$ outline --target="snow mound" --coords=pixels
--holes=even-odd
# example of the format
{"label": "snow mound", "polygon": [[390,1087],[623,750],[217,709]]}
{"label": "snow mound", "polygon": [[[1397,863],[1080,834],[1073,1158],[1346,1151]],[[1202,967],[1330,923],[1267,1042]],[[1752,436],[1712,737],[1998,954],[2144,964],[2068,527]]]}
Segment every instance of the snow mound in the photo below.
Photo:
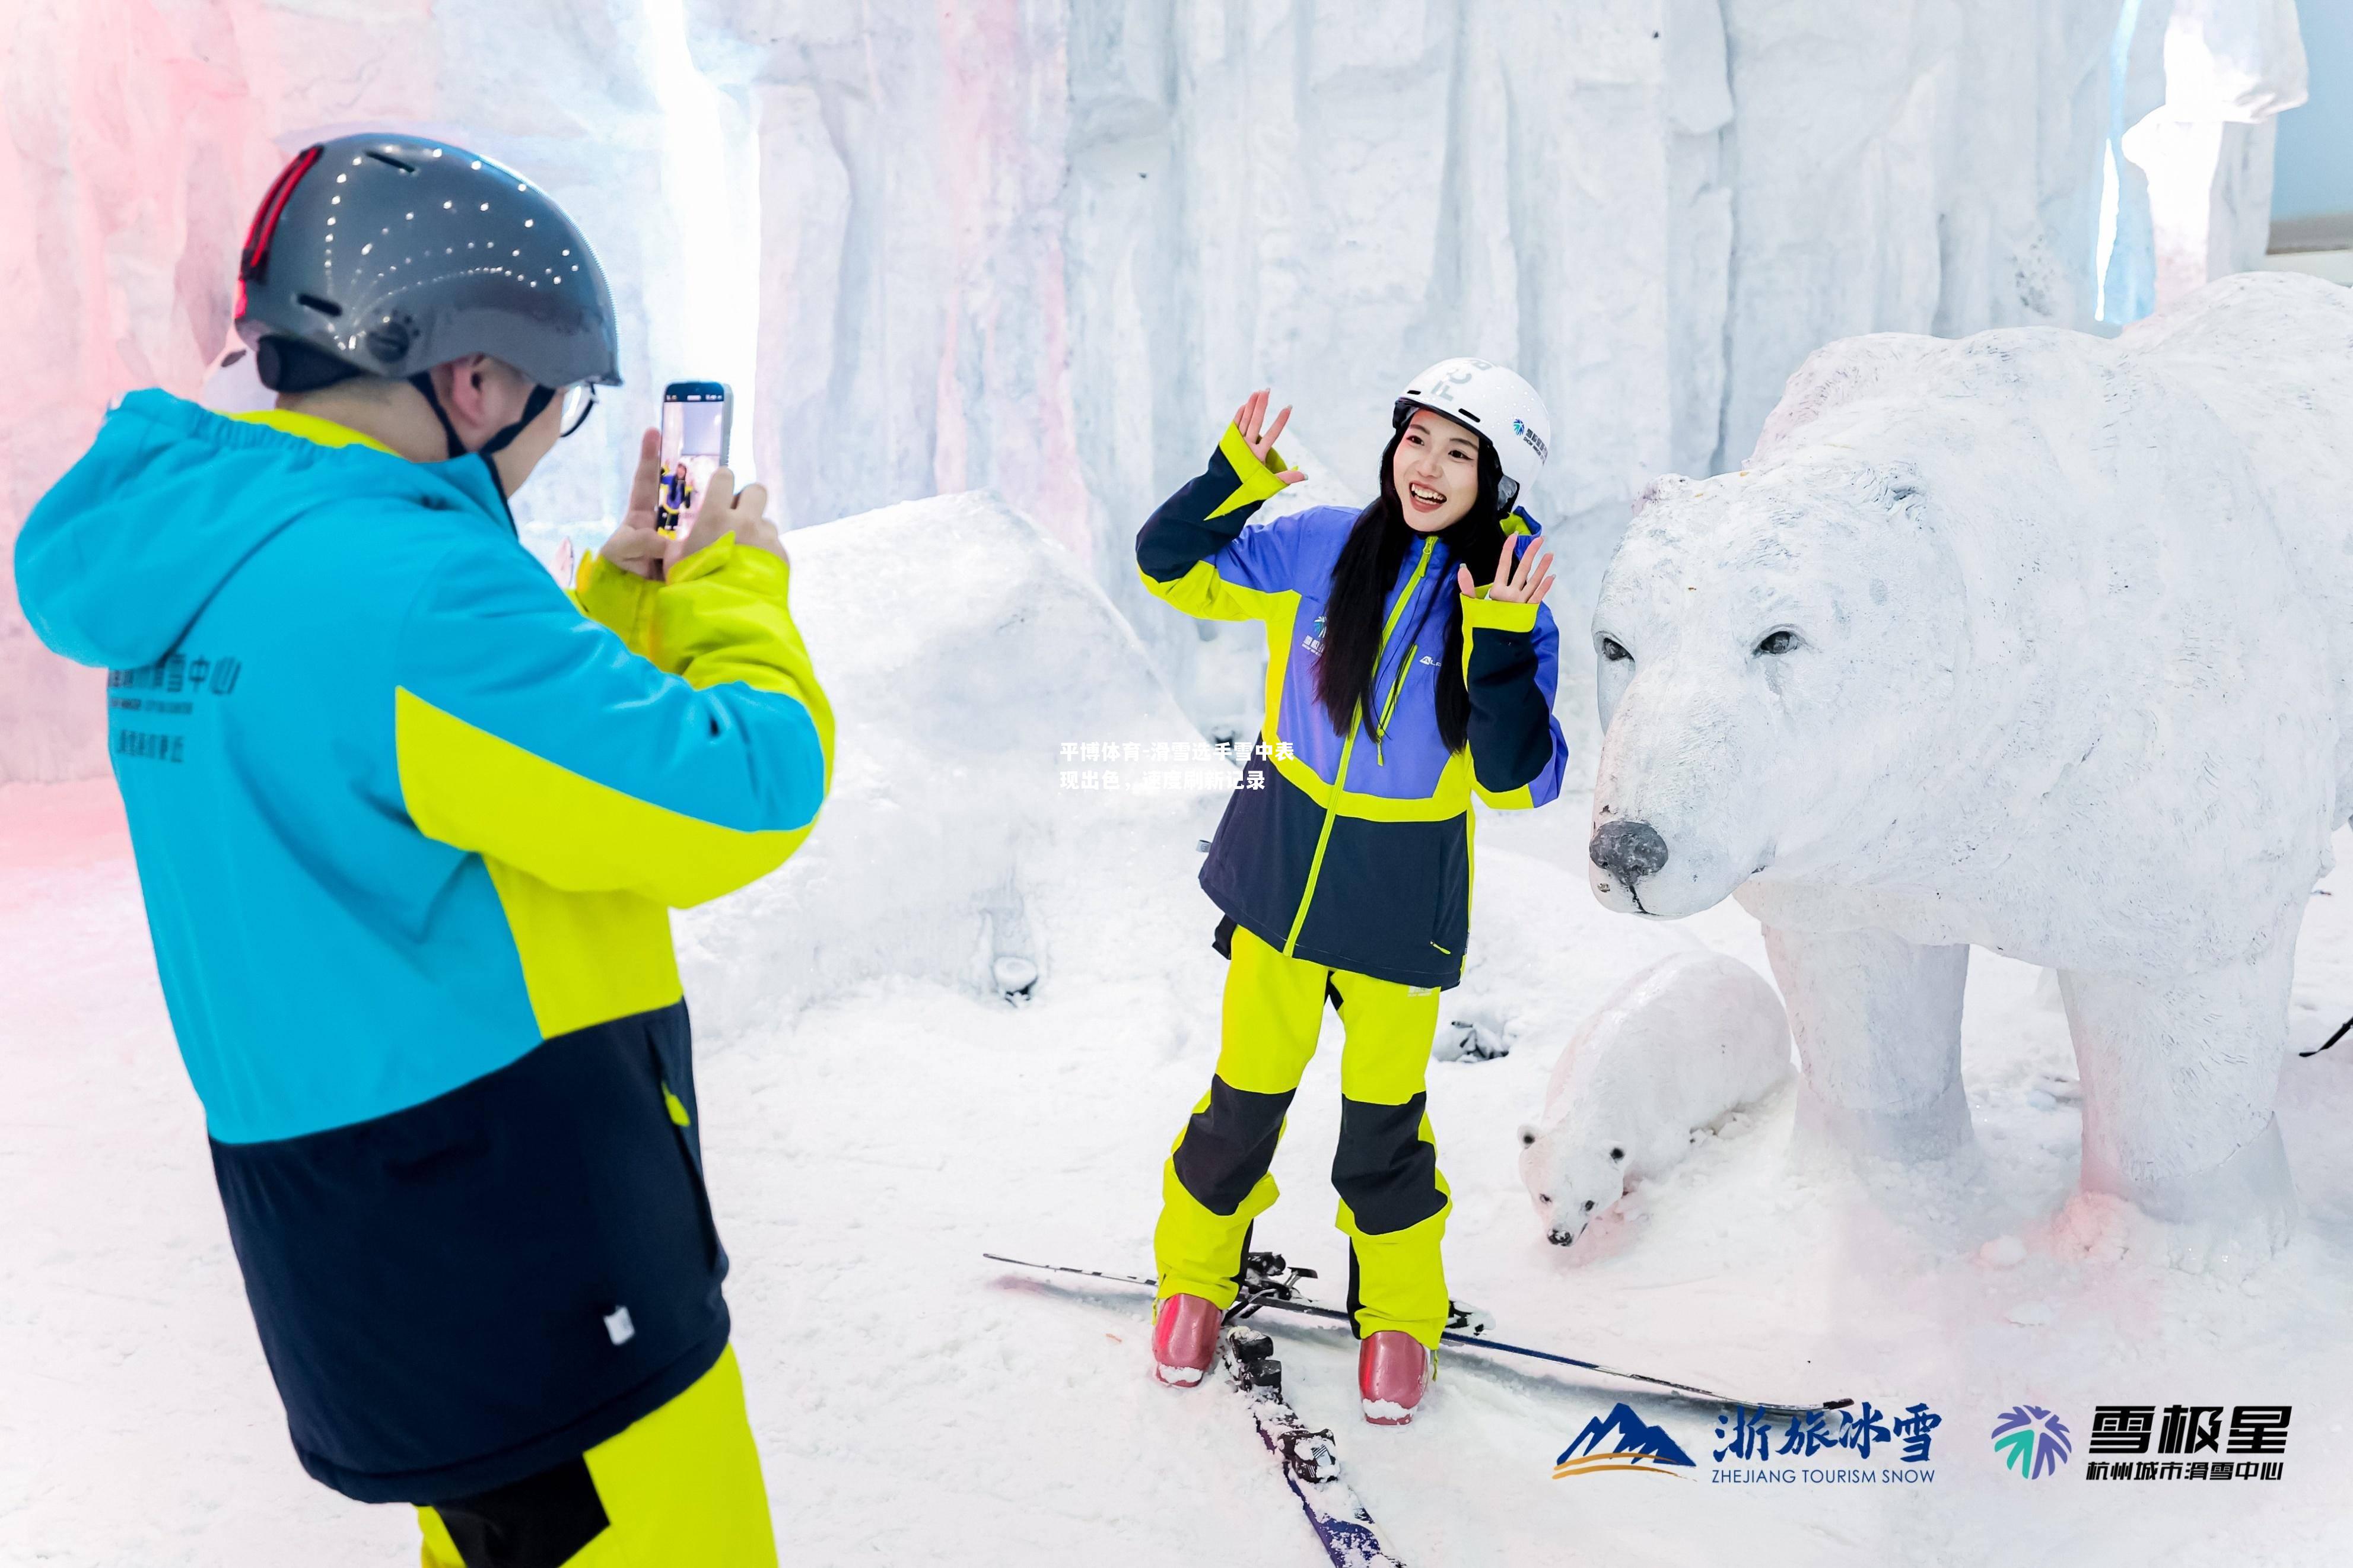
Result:
{"label": "snow mound", "polygon": [[[1178,710],[1133,633],[1067,551],[992,495],[975,492],[895,506],[789,534],[794,611],[838,718],[837,759],[831,796],[804,848],[779,874],[676,920],[682,969],[702,1027],[720,1037],[755,1016],[773,1019],[818,997],[887,976],[938,980],[1016,1002],[1054,984],[1058,952],[1067,943],[1159,927],[1205,949],[1216,914],[1188,882],[1237,769],[1194,750],[1206,744]],[[1145,862],[1156,868],[1139,898],[1124,882]]]}

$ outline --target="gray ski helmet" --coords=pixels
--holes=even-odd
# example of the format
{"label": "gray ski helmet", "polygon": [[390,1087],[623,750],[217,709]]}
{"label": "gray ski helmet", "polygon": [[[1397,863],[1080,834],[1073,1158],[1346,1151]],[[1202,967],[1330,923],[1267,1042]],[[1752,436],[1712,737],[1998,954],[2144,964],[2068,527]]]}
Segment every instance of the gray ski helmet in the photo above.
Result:
{"label": "gray ski helmet", "polygon": [[[405,379],[469,353],[490,353],[551,390],[579,383],[620,385],[616,314],[607,280],[585,237],[557,205],[523,177],[460,148],[419,138],[376,133],[345,136],[307,148],[292,159],[271,184],[254,216],[241,255],[235,324],[275,390],[298,391],[354,374]],[[284,339],[304,347],[281,353]]]}

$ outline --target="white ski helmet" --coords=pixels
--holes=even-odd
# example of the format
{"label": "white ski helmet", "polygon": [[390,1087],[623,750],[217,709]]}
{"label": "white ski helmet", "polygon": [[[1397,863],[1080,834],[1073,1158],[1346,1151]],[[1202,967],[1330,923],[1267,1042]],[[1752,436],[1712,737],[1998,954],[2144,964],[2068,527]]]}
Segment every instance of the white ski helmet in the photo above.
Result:
{"label": "white ski helmet", "polygon": [[1550,436],[1548,413],[1539,394],[1528,382],[1510,369],[1478,358],[1460,357],[1440,361],[1412,379],[1393,406],[1393,426],[1402,426],[1415,406],[1430,409],[1479,432],[1495,449],[1504,479],[1498,495],[1499,505],[1508,513],[1525,487],[1536,477],[1547,458]]}

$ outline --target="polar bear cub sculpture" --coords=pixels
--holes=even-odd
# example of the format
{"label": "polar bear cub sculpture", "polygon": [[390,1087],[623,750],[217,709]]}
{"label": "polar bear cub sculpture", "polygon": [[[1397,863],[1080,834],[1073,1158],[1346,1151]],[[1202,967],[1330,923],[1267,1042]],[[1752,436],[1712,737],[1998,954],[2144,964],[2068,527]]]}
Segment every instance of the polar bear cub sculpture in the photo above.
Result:
{"label": "polar bear cub sculpture", "polygon": [[1595,785],[1589,879],[1605,904],[1645,917],[1685,916],[1734,894],[1762,923],[1802,1064],[1800,1132],[1903,1160],[1947,1155],[1973,1138],[1959,1068],[1962,989],[1972,944],[2058,969],[2084,1097],[2081,1184],[2178,1224],[2177,1261],[2263,1253],[2290,1234],[2295,1202],[2274,1112],[2298,924],[2353,792],[2353,291],[2306,278],[2259,272],[2224,279],[2111,341],[2052,329],[2001,330],[1955,342],[1887,334],[1830,344],[1800,368],[1743,472],[1654,483],[1606,574],[1593,623],[1605,740]]}
{"label": "polar bear cub sculpture", "polygon": [[1634,1183],[1658,1175],[1683,1160],[1696,1130],[1710,1128],[1777,1088],[1789,1070],[1789,1037],[1780,999],[1749,966],[1723,954],[1694,950],[1671,955],[1636,973],[1581,1026],[1559,1058],[1548,1083],[1541,1124],[1521,1128],[1520,1172],[1550,1241],[1567,1246]]}

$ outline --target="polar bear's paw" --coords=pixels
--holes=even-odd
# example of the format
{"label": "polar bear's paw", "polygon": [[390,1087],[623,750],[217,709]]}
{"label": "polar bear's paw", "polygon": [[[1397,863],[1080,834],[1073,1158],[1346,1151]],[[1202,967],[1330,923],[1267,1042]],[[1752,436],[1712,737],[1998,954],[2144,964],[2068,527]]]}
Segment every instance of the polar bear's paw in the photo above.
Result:
{"label": "polar bear's paw", "polygon": [[2117,1261],[2128,1256],[2160,1260],[2176,1268],[2240,1279],[2266,1263],[2292,1238],[2299,1207],[2275,1118],[2258,1135],[2213,1169],[2132,1181],[2086,1156],[2080,1191],[2068,1204],[2054,1226],[2055,1238],[2092,1261]]}

